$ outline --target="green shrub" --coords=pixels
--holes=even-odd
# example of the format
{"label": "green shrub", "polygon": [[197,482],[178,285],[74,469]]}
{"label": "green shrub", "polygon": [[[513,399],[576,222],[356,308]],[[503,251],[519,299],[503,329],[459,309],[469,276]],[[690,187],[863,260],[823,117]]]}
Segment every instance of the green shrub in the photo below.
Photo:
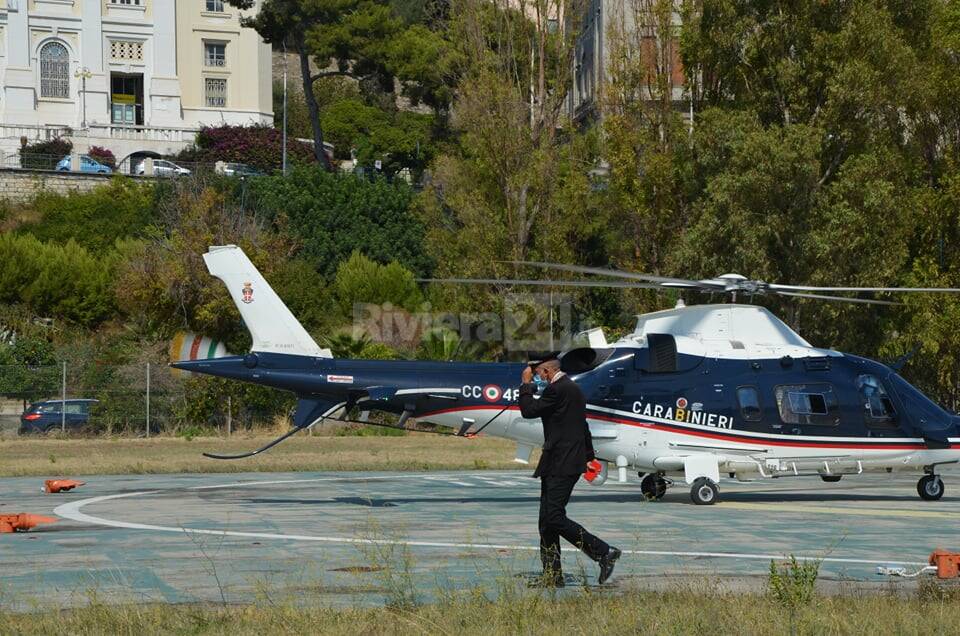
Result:
{"label": "green shrub", "polygon": [[360,303],[389,304],[411,311],[418,309],[423,302],[423,298],[412,273],[395,261],[387,265],[381,265],[371,260],[356,250],[351,256],[338,267],[334,282],[334,291],[341,310],[345,316],[351,316],[355,304]]}
{"label": "green shrub", "polygon": [[33,206],[40,214],[40,220],[35,223],[22,225],[18,231],[32,234],[42,241],[53,241],[64,243],[72,239],[81,246],[96,253],[101,253],[113,247],[117,239],[140,236],[150,222],[153,208],[153,186],[124,178],[115,178],[108,183],[89,192],[74,192],[67,195],[45,192],[38,195]]}
{"label": "green shrub", "polygon": [[779,564],[771,559],[768,584],[768,588],[771,595],[778,603],[787,609],[794,611],[811,603],[815,596],[815,584],[818,577],[820,560],[810,560],[798,561],[796,557],[791,554],[788,562]]}
{"label": "green shrub", "polygon": [[12,302],[23,301],[40,315],[60,317],[84,325],[94,325],[110,317],[115,309],[112,275],[113,259],[95,257],[72,240],[62,246],[38,241],[35,237],[4,234],[0,236],[0,301]]}
{"label": "green shrub", "polygon": [[249,184],[249,205],[272,220],[285,219],[283,230],[302,245],[298,256],[305,259],[323,276],[332,277],[340,263],[358,249],[375,262],[388,263],[395,260],[419,276],[426,276],[432,269],[432,261],[425,253],[423,224],[411,211],[412,190],[404,183],[391,184],[382,179],[372,182],[348,175],[331,174],[318,167],[303,166],[294,169],[288,177],[276,176],[257,179]]}

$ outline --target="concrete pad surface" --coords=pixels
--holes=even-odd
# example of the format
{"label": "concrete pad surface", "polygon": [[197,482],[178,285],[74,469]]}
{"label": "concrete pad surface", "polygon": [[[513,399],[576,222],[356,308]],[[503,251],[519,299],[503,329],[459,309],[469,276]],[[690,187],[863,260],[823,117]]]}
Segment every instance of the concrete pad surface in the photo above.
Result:
{"label": "concrete pad surface", "polygon": [[[57,516],[60,521],[24,533],[0,534],[0,607],[17,611],[100,602],[281,602],[358,605],[434,599],[478,586],[493,593],[507,585],[521,585],[539,569],[537,525],[539,482],[516,470],[420,473],[371,473],[201,474],[71,477],[88,481],[81,489],[55,495],[41,493],[42,478],[0,479],[0,515],[24,512]],[[642,501],[638,480],[595,487],[579,482],[567,511],[571,517],[625,552],[608,587],[612,591],[634,588],[662,589],[685,584],[735,591],[764,589],[771,561],[791,556],[821,560],[821,586],[825,591],[910,589],[917,582],[878,576],[876,566],[891,564],[913,571],[923,566],[934,547],[959,548],[960,497],[949,494],[955,486],[947,476],[947,495],[937,503],[919,500],[913,476],[860,476],[829,485],[810,477],[749,483],[721,482],[721,502],[714,506],[693,506],[686,485],[678,484],[659,502]],[[577,584],[595,585],[597,566],[566,544],[563,565],[570,585],[563,593],[577,593]]]}

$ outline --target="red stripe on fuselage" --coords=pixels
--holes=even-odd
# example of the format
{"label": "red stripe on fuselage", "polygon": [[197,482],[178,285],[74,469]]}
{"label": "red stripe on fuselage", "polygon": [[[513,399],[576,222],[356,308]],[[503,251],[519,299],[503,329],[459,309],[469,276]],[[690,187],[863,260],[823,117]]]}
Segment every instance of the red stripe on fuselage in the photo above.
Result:
{"label": "red stripe on fuselage", "polygon": [[[588,418],[606,421],[635,427],[646,428],[696,437],[761,445],[770,445],[782,447],[815,448],[869,449],[890,450],[923,450],[927,448],[924,444],[911,443],[878,442],[870,443],[816,441],[802,442],[785,439],[751,437],[747,434],[743,435],[719,433],[676,427],[656,422],[630,420],[596,413],[589,413]],[[425,413],[422,417],[473,410],[490,410],[496,406],[476,405],[442,409]],[[507,406],[505,410],[519,411],[519,406]],[[951,444],[951,449],[960,448],[960,444]]]}

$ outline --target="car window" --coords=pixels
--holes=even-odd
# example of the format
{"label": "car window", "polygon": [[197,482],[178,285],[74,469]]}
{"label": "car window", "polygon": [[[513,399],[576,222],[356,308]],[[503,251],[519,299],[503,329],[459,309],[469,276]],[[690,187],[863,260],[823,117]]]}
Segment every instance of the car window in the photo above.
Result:
{"label": "car window", "polygon": [[61,413],[61,403],[50,403],[48,404],[44,404],[39,406],[39,411],[43,413]]}
{"label": "car window", "polygon": [[65,412],[68,414],[82,414],[82,405],[79,403],[67,403],[65,407]]}

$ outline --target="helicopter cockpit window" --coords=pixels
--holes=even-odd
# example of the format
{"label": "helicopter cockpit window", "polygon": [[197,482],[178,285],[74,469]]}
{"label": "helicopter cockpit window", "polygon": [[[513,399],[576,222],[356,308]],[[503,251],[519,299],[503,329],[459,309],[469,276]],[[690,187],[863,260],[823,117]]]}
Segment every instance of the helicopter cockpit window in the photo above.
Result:
{"label": "helicopter cockpit window", "polygon": [[894,421],[896,413],[889,395],[876,376],[864,374],[857,377],[857,387],[861,395],[864,407],[864,414],[868,425],[889,425]]}
{"label": "helicopter cockpit window", "polygon": [[737,398],[743,420],[755,422],[761,420],[762,413],[759,400],[759,394],[755,386],[745,386],[737,388]]}
{"label": "helicopter cockpit window", "polygon": [[838,402],[832,386],[828,384],[815,383],[817,384],[782,385],[775,387],[775,396],[781,420],[785,424],[829,426],[836,426],[839,422]]}

